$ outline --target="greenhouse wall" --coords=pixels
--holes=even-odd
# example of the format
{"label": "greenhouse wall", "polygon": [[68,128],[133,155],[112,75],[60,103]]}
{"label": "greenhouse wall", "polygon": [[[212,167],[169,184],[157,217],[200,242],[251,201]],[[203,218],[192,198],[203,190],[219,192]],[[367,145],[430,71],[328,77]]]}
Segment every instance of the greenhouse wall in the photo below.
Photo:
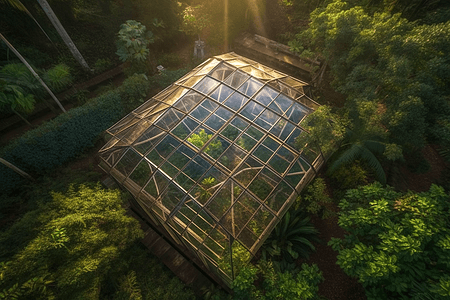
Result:
{"label": "greenhouse wall", "polygon": [[100,151],[101,167],[121,185],[131,193],[152,223],[164,228],[169,238],[186,249],[202,263],[203,267],[217,275],[229,286],[239,271],[256,253],[272,230],[295,200],[302,189],[314,176],[324,161],[319,148],[306,144],[300,151],[296,147],[308,133],[302,127],[305,117],[320,106],[304,92],[309,88],[307,83],[233,53],[229,53],[208,59],[172,85],[150,99],[106,131],[111,138]]}

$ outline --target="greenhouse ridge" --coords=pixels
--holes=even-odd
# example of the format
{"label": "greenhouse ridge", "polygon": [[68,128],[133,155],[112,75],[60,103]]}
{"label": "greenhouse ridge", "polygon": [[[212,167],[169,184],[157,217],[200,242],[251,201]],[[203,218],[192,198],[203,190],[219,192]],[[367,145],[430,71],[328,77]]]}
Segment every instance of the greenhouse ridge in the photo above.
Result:
{"label": "greenhouse ridge", "polygon": [[302,129],[302,123],[307,115],[314,111],[319,105],[310,98],[309,84],[233,53],[229,53],[209,59],[160,93],[150,99],[106,131],[112,137],[100,151],[101,167],[119,183],[131,192],[152,223],[164,227],[171,239],[187,248],[203,262],[204,266],[230,284],[242,265],[254,255],[270,232],[296,198],[298,193],[315,175],[323,160],[320,150],[307,144],[301,152],[295,146],[307,132]]}

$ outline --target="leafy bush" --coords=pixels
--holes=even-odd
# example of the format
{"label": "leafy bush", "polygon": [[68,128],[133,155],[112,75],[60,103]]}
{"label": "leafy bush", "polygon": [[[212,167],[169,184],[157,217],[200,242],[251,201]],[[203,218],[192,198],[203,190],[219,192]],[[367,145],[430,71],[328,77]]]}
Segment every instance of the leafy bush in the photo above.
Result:
{"label": "leafy bush", "polygon": [[332,199],[328,196],[326,191],[327,187],[324,179],[320,178],[316,178],[312,184],[307,187],[303,195],[296,200],[300,202],[300,207],[303,208],[310,213],[317,215],[321,214],[321,217],[324,219],[328,218],[334,215],[333,211],[329,209],[328,204],[332,202]]}
{"label": "leafy bush", "polygon": [[404,194],[395,192],[391,187],[383,188],[379,183],[347,191],[346,197],[340,203],[341,210],[338,224],[349,233],[342,239],[333,238],[329,243],[338,253],[337,262],[348,276],[357,277],[364,287],[368,299],[448,299],[450,295],[450,278],[445,274],[450,274],[450,240],[449,197],[441,187],[432,184],[430,191],[416,194],[411,192]]}
{"label": "leafy bush", "polygon": [[[22,136],[15,140],[1,151],[1,156],[11,163],[28,172],[35,174],[43,174],[75,157],[86,149],[93,146],[100,133],[116,122],[123,114],[120,94],[116,92],[110,92],[90,101],[86,105],[75,108],[63,114],[33,130],[27,132]],[[5,187],[7,192],[21,180],[16,174],[2,165],[0,165],[0,171],[2,175],[0,179],[0,186]]]}
{"label": "leafy bush", "polygon": [[113,64],[110,59],[106,58],[103,58],[99,59],[95,62],[94,67],[95,73],[99,74],[106,71],[112,67],[113,65]]}
{"label": "leafy bush", "polygon": [[[125,215],[119,190],[104,190],[98,185],[92,188],[81,185],[70,187],[66,193],[52,193],[52,200],[42,205],[37,209],[29,212],[0,237],[2,263],[0,269],[1,278],[0,285],[4,298],[11,299],[15,294],[18,298],[41,299],[98,299],[98,292],[103,281],[121,253],[137,239],[143,236],[138,223],[134,218]],[[17,245],[13,250],[10,245]],[[29,233],[24,235],[20,233]]]}
{"label": "leafy bush", "polygon": [[[282,299],[305,300],[318,298],[318,284],[324,279],[317,265],[301,264],[301,270],[296,273],[284,272],[279,272],[275,271],[271,262],[261,260],[257,266],[249,265],[245,267],[233,282],[234,299],[264,299],[271,300]],[[260,273],[263,279],[262,284],[257,287],[254,283]]]}
{"label": "leafy bush", "polygon": [[126,79],[123,83],[117,90],[121,96],[122,102],[126,112],[132,111],[134,109],[145,101],[147,100],[147,96],[151,88],[149,81],[146,75],[142,74],[134,74],[134,75]]}

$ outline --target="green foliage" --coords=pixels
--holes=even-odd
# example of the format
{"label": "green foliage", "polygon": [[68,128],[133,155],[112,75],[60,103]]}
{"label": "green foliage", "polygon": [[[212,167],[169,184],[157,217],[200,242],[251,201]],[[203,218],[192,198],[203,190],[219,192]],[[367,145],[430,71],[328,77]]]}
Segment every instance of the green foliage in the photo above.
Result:
{"label": "green foliage", "polygon": [[331,112],[331,108],[327,106],[321,106],[311,114],[307,116],[306,120],[302,122],[302,126],[310,133],[300,135],[296,140],[296,144],[297,148],[302,149],[306,148],[309,144],[318,145],[322,153],[326,156],[330,155],[338,146],[344,137],[346,120]]}
{"label": "green foliage", "polygon": [[368,171],[361,166],[361,161],[356,160],[346,165],[343,165],[336,170],[331,176],[336,183],[336,187],[341,191],[344,191],[348,189],[353,189],[359,186],[363,185],[368,184]]}
{"label": "green foliage", "polygon": [[146,26],[143,25],[139,22],[133,20],[129,20],[122,24],[118,33],[117,49],[118,49],[116,53],[122,62],[128,61],[134,63],[142,63],[146,61],[150,52],[146,45],[153,42],[153,36],[152,32],[146,30]]}
{"label": "green foliage", "polygon": [[450,273],[450,262],[449,197],[442,188],[432,184],[430,191],[417,194],[410,192],[405,194],[394,192],[390,187],[384,188],[378,183],[348,191],[340,206],[341,210],[338,224],[349,233],[342,239],[333,238],[329,244],[339,253],[337,262],[346,273],[350,276],[358,278],[365,288],[368,299],[418,299],[426,294],[429,299],[447,299],[450,295],[448,291],[448,278],[445,274]]}
{"label": "green foliage", "polygon": [[300,208],[303,209],[303,208],[310,213],[317,215],[321,214],[322,218],[325,219],[330,217],[334,215],[334,212],[328,208],[328,204],[332,202],[332,199],[328,196],[327,191],[327,187],[324,179],[320,178],[316,178],[306,189],[303,195],[298,197],[297,201],[300,202]]}
{"label": "green foliage", "polygon": [[[199,148],[202,148],[204,144],[208,142],[211,138],[213,134],[207,134],[204,129],[201,129],[199,133],[197,134],[193,134],[186,140]],[[204,151],[214,157],[216,157],[221,154],[222,148],[222,144],[219,140],[215,140],[211,142],[210,142],[208,146],[204,149]]]}
{"label": "green foliage", "polygon": [[[301,269],[298,273],[282,272],[275,271],[271,262],[261,260],[256,267],[251,265],[245,267],[233,282],[234,299],[259,299],[263,300],[292,299],[300,300],[313,299],[318,299],[318,285],[323,279],[322,274],[316,265],[301,264]],[[254,282],[259,274],[262,276],[262,283],[256,288]]]}
{"label": "green foliage", "polygon": [[[90,101],[86,105],[72,109],[66,113],[61,115],[33,130],[27,132],[2,149],[1,154],[3,158],[29,173],[36,174],[44,174],[54,168],[59,166],[78,155],[87,148],[92,147],[98,138],[99,134],[117,121],[123,114],[120,95],[116,92],[111,92]],[[11,191],[19,181],[16,173],[13,172],[0,164],[0,168],[2,175],[0,185],[5,188],[5,192]]]}
{"label": "green foliage", "polygon": [[285,215],[281,221],[277,225],[265,242],[261,248],[263,258],[269,257],[276,261],[285,261],[291,263],[300,257],[309,257],[309,252],[315,250],[315,246],[311,243],[319,241],[317,237],[318,231],[310,222],[310,218],[300,209],[290,209]]}
{"label": "green foliage", "polygon": [[182,14],[182,23],[181,30],[188,35],[198,35],[200,40],[200,35],[204,29],[211,25],[212,23],[211,17],[206,10],[205,6],[200,4],[196,6],[187,6],[184,10]]}
{"label": "green foliage", "polygon": [[143,74],[135,74],[132,76],[127,78],[117,90],[120,94],[123,105],[126,113],[127,112],[131,111],[146,101],[151,88],[149,81],[147,76]]}
{"label": "green foliage", "polygon": [[99,74],[104,72],[110,69],[114,65],[109,58],[100,58],[95,62],[94,67],[95,73]]}
{"label": "green foliage", "polygon": [[424,145],[428,128],[434,125],[439,118],[449,114],[450,107],[447,99],[450,89],[444,82],[450,81],[450,63],[449,56],[450,42],[447,38],[450,31],[450,22],[427,25],[419,25],[402,18],[399,14],[392,15],[388,12],[369,14],[363,7],[336,0],[323,7],[316,9],[311,15],[310,29],[298,35],[292,45],[298,51],[306,50],[322,54],[327,59],[334,76],[334,84],[340,92],[348,95],[346,106],[351,110],[360,110],[359,102],[372,102],[377,106],[381,124],[387,130],[389,143],[394,143],[405,148],[420,148]]}
{"label": "green foliage", "polygon": [[[66,193],[52,193],[52,201],[40,205],[36,210],[29,212],[12,227],[0,236],[2,246],[0,251],[3,262],[1,270],[0,283],[5,298],[9,299],[9,293],[18,294],[22,298],[46,299],[50,298],[77,299],[94,299],[98,298],[99,287],[121,253],[134,241],[143,235],[136,220],[125,215],[119,190],[111,191],[104,190],[98,185],[92,188],[82,185],[76,187],[72,185]],[[24,247],[17,247],[12,254],[4,245],[17,244],[16,239],[22,239],[21,243]],[[27,236],[19,235],[18,227],[34,232]]]}

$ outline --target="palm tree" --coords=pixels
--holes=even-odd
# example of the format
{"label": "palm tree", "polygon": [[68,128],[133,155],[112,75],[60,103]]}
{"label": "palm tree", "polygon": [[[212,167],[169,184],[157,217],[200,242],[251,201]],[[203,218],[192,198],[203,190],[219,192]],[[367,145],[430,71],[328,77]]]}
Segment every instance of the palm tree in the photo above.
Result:
{"label": "palm tree", "polygon": [[29,69],[32,74],[46,90],[55,101],[63,112],[67,112],[66,111],[60,102],[49,88],[45,83],[34,70],[31,66],[23,57],[7,40],[0,32],[0,39],[3,40],[8,47],[22,62]]}
{"label": "palm tree", "polygon": [[364,161],[373,169],[376,180],[383,184],[386,184],[386,175],[376,155],[383,154],[386,149],[387,144],[383,141],[383,137],[377,134],[365,130],[364,126],[355,126],[356,130],[347,129],[344,140],[336,154],[336,157],[329,167],[327,172],[331,174],[340,168],[358,159]]}

